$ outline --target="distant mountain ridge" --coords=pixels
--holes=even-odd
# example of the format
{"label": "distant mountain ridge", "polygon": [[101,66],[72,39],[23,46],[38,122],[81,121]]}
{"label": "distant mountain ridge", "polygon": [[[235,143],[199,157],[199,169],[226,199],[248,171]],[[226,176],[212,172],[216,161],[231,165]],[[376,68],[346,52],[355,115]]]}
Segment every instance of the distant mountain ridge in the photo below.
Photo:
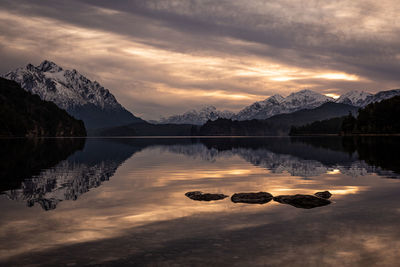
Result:
{"label": "distant mountain ridge", "polygon": [[400,96],[394,96],[394,97],[377,102],[372,103],[363,108],[359,109],[356,117],[350,115],[343,117],[339,117],[329,120],[316,121],[310,124],[306,124],[299,127],[292,127],[290,135],[305,135],[328,134],[356,135],[363,134],[381,134],[385,135],[394,134],[396,135],[400,133],[400,117],[397,115],[400,114]]}
{"label": "distant mountain ridge", "polygon": [[320,120],[323,120],[346,115],[350,113],[354,114],[357,112],[358,108],[351,105],[331,102],[327,102],[318,107],[311,109],[304,109],[289,113],[276,115],[264,120],[246,120],[242,121],[226,119],[218,119],[214,121],[209,121],[198,129],[198,135],[213,136],[211,135],[224,136],[284,136],[288,135],[291,126],[298,126]]}
{"label": "distant mountain ridge", "polygon": [[45,60],[37,66],[30,64],[24,67],[18,68],[2,76],[7,79],[13,80],[20,84],[22,88],[31,93],[39,95],[42,100],[50,101],[54,103],[59,107],[66,110],[68,113],[78,119],[83,120],[87,128],[97,128],[117,126],[137,122],[143,121],[125,109],[108,90],[101,86],[98,82],[89,80],[74,69],[72,70],[65,70],[53,62]]}
{"label": "distant mountain ridge", "polygon": [[205,123],[209,120],[215,120],[219,118],[228,118],[226,119],[232,118],[235,114],[229,111],[221,111],[217,110],[214,106],[209,105],[202,108],[198,110],[192,110],[188,111],[181,115],[175,115],[165,118],[161,118],[159,123],[164,124],[186,124],[201,125]]}
{"label": "distant mountain ridge", "polygon": [[310,90],[301,90],[301,91],[293,93],[286,97],[286,98],[279,95],[274,95],[268,98],[263,101],[256,102],[251,105],[246,107],[239,112],[233,119],[239,120],[260,119],[266,119],[275,115],[281,114],[290,113],[303,109],[310,109],[318,107],[327,102],[334,102],[334,99]]}
{"label": "distant mountain ridge", "polygon": [[365,107],[369,104],[382,101],[393,97],[396,96],[400,95],[400,89],[393,89],[395,90],[382,91],[375,94],[372,94],[361,91],[351,91],[340,96],[335,102],[340,103],[347,104],[359,107]]}
{"label": "distant mountain ridge", "polygon": [[400,88],[394,90],[382,91],[375,94],[368,93],[363,91],[351,91],[342,95],[337,99],[332,98],[310,90],[303,90],[293,93],[286,97],[276,94],[262,101],[256,102],[244,108],[236,114],[229,111],[218,111],[215,107],[210,106],[197,111],[196,110],[188,111],[181,115],[174,115],[167,118],[162,118],[159,123],[189,124],[200,125],[204,124],[207,120],[213,121],[219,118],[236,120],[241,121],[256,119],[262,120],[267,119],[280,114],[289,114],[297,111],[317,108],[329,102],[349,105],[360,108],[374,102],[378,102],[400,94]]}
{"label": "distant mountain ridge", "polygon": [[[7,79],[13,80],[20,84],[22,88],[31,93],[39,95],[42,100],[51,101],[74,117],[83,120],[87,129],[99,129],[135,124],[145,122],[125,109],[108,90],[103,87],[97,82],[88,79],[75,70],[65,70],[53,62],[45,60],[40,64],[34,67],[31,63],[1,76]],[[220,118],[242,121],[255,119],[264,120],[276,115],[287,114],[306,109],[314,109],[328,102],[351,105],[360,108],[374,102],[378,102],[400,94],[400,89],[396,89],[372,94],[362,91],[351,91],[342,95],[337,99],[332,98],[310,90],[303,90],[292,93],[286,97],[276,94],[262,101],[258,101],[242,109],[236,114],[228,110],[221,111],[213,106],[206,106],[198,110],[191,110],[179,115],[164,117],[157,121],[151,121],[151,123],[162,124],[181,124],[202,125],[209,120],[213,121]]]}
{"label": "distant mountain ridge", "polygon": [[365,105],[365,102],[373,96],[373,94],[362,91],[350,91],[340,96],[335,102],[338,103],[347,104],[359,107],[361,107]]}

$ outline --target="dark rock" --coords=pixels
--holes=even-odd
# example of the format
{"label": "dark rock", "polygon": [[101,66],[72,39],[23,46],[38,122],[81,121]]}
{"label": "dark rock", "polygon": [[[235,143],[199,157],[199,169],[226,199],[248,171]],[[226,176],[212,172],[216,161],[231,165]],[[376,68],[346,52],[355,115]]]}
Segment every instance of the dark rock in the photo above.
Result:
{"label": "dark rock", "polygon": [[231,201],[235,203],[240,203],[259,204],[263,204],[267,203],[272,200],[273,196],[269,193],[265,192],[259,192],[257,193],[236,193],[231,197]]}
{"label": "dark rock", "polygon": [[314,194],[315,196],[325,199],[329,199],[332,195],[329,191],[325,191],[321,192],[318,192]]}
{"label": "dark rock", "polygon": [[199,191],[194,191],[192,192],[187,192],[185,195],[192,200],[203,201],[221,200],[229,196],[222,194],[217,194],[203,193]]}
{"label": "dark rock", "polygon": [[328,205],[331,203],[329,200],[311,195],[304,195],[299,194],[295,195],[283,195],[272,198],[274,199],[274,201],[284,204],[288,204],[293,206],[297,208],[309,209],[323,206]]}

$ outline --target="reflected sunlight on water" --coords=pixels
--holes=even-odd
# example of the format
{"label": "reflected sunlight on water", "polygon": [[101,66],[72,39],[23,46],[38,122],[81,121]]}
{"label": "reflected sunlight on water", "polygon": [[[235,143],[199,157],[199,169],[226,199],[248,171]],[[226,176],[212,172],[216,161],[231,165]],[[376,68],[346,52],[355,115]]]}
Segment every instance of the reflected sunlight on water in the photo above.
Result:
{"label": "reflected sunlight on water", "polygon": [[[100,242],[115,239],[135,247],[135,242],[130,243],[123,238],[130,235],[139,236],[153,228],[154,235],[143,243],[144,249],[151,251],[157,246],[182,238],[190,240],[199,234],[208,239],[206,233],[240,233],[240,243],[252,238],[251,229],[262,228],[268,233],[284,231],[281,224],[304,223],[317,227],[319,232],[326,232],[323,218],[332,221],[353,220],[351,213],[357,206],[357,214],[363,211],[362,206],[368,204],[370,216],[377,209],[376,204],[385,200],[378,195],[392,196],[392,191],[400,190],[400,185],[396,179],[387,179],[371,171],[365,163],[334,150],[323,150],[312,156],[312,146],[308,147],[309,154],[302,158],[294,144],[285,139],[282,144],[288,144],[284,151],[279,151],[267,141],[256,147],[236,144],[230,149],[219,150],[213,145],[188,142],[181,144],[143,144],[139,141],[88,140],[83,151],[75,152],[72,156],[50,168],[41,171],[30,180],[22,180],[23,187],[5,190],[0,198],[0,208],[3,215],[0,219],[0,260],[17,262],[27,260],[26,255],[45,253],[76,244],[85,244],[89,241]],[[298,209],[272,201],[265,204],[253,204],[233,203],[229,198],[208,202],[191,200],[184,195],[189,191],[200,191],[208,193],[222,193],[230,196],[239,192],[268,192],[274,195],[312,194],[328,189],[333,195],[331,205],[309,210]],[[369,238],[366,247],[378,249],[382,240]],[[394,204],[393,199],[387,198],[386,209]],[[300,238],[314,239],[311,232]],[[322,222],[315,221],[315,216],[322,216]],[[99,256],[94,262],[102,262],[103,258]],[[179,225],[182,230],[178,235],[176,229]],[[202,222],[202,227],[197,227],[197,220]],[[336,251],[338,255],[351,252]],[[397,240],[391,240],[394,246],[398,245]],[[361,170],[356,177],[354,170]],[[324,158],[330,153],[330,159]],[[375,170],[381,171],[374,165]]]}

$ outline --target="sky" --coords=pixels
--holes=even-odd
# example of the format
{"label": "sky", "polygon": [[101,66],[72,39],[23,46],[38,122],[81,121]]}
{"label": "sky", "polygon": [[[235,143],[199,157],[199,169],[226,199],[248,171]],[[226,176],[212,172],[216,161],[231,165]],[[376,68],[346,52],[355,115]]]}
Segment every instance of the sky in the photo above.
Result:
{"label": "sky", "polygon": [[318,0],[298,1],[294,0],[198,1],[163,0],[159,1],[85,0],[0,0],[0,74],[31,63],[37,65],[46,58],[67,69],[76,69],[91,80],[95,80],[110,90],[121,104],[136,115],[146,119],[156,119],[207,105],[213,105],[222,110],[238,111],[247,105],[275,94],[287,95],[305,88],[335,97],[350,90],[364,90],[370,92],[400,88],[400,0],[342,0],[330,1]]}

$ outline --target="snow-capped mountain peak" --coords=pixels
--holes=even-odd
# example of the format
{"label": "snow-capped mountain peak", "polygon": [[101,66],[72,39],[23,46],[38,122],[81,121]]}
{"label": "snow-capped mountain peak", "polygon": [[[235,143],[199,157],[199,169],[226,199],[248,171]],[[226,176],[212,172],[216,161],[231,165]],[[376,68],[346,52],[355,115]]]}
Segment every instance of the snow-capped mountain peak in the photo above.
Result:
{"label": "snow-capped mountain peak", "polygon": [[372,94],[363,91],[359,91],[355,90],[354,91],[350,91],[346,93],[341,95],[335,102],[339,103],[348,104],[359,107],[364,106],[364,104],[367,98],[372,96]]}
{"label": "snow-capped mountain peak", "polygon": [[338,103],[342,103],[351,105],[359,107],[364,107],[370,103],[379,102],[386,99],[399,95],[400,95],[400,89],[396,89],[394,90],[382,91],[375,94],[368,93],[363,91],[351,91],[344,94],[339,97],[336,101]]}
{"label": "snow-capped mountain peak", "polygon": [[53,62],[51,61],[45,60],[38,66],[37,67],[38,69],[43,72],[49,72],[53,73],[62,71],[63,69]]}
{"label": "snow-capped mountain peak", "polygon": [[43,100],[52,101],[60,107],[67,110],[79,106],[87,104],[92,104],[103,109],[107,109],[120,108],[121,106],[116,100],[114,96],[110,94],[108,90],[101,86],[96,82],[92,82],[75,70],[65,70],[53,62],[45,60],[36,67],[29,63],[25,68],[19,68],[4,75],[3,77],[16,81],[26,90],[39,95]]}
{"label": "snow-capped mountain peak", "polygon": [[326,102],[333,101],[334,99],[313,91],[309,90],[302,90],[291,94],[285,98],[283,102],[286,106],[291,108],[296,109],[299,107],[303,108],[313,108],[318,106]]}
{"label": "snow-capped mountain peak", "polygon": [[111,93],[97,82],[93,82],[75,70],[66,70],[59,66],[55,63],[48,60],[45,60],[37,66],[29,64],[25,67],[19,68],[2,76],[7,79],[13,80],[20,84],[22,88],[31,93],[39,95],[42,100],[51,101],[61,108],[65,110],[76,118],[84,120],[86,127],[104,127],[124,124],[139,120],[131,114],[131,113],[122,107]]}
{"label": "snow-capped mountain peak", "polygon": [[279,94],[275,94],[268,98],[269,99],[272,101],[277,101],[275,102],[281,103],[285,98]]}
{"label": "snow-capped mountain peak", "polygon": [[392,97],[400,95],[400,89],[395,89],[393,90],[381,91],[371,96],[368,96],[365,100],[365,105],[375,102],[379,102],[386,99],[392,98]]}
{"label": "snow-capped mountain peak", "polygon": [[227,110],[222,111],[218,111],[216,107],[211,105],[207,105],[197,110],[194,109],[186,112],[180,115],[174,115],[167,118],[161,118],[159,122],[160,123],[186,124],[190,124],[201,125],[210,120],[215,120],[219,118],[230,118],[235,114]]}
{"label": "snow-capped mountain peak", "polygon": [[333,98],[328,97],[313,91],[309,90],[302,90],[291,94],[285,98],[280,95],[274,95],[268,98],[263,101],[256,102],[246,107],[239,112],[234,118],[235,119],[239,120],[262,119],[266,119],[275,115],[286,113],[290,113],[302,109],[309,109],[317,107],[325,103],[333,100]]}

